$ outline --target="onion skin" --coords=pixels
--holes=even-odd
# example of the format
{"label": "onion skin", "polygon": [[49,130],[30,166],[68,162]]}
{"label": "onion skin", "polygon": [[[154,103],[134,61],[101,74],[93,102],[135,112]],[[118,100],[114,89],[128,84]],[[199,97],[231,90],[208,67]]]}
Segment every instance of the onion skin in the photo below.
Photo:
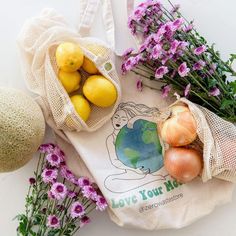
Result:
{"label": "onion skin", "polygon": [[191,181],[198,176],[201,172],[203,165],[203,158],[202,156],[197,150],[189,148],[172,147],[165,152],[164,159],[164,165],[168,173],[174,178],[181,183],[186,183]]}
{"label": "onion skin", "polygon": [[197,137],[197,125],[195,120],[192,114],[187,106],[181,105],[176,105],[171,108],[171,117],[169,118],[165,121],[160,124],[159,123],[160,129],[160,135],[163,141],[167,143],[171,146],[178,147],[187,145],[193,142]]}

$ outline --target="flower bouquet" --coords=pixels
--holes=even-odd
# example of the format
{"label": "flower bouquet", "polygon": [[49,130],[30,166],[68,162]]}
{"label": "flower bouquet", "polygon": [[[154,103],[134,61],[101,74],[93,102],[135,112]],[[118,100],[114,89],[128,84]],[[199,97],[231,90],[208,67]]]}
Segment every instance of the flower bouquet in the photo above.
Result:
{"label": "flower bouquet", "polygon": [[64,152],[57,146],[53,144],[42,144],[39,149],[40,155],[36,171],[35,172],[35,177],[30,178],[29,181],[30,185],[26,199],[26,210],[25,214],[21,214],[16,217],[19,222],[19,226],[17,230],[18,235],[23,236],[41,236],[66,235],[68,236],[73,235],[82,227],[90,222],[89,213],[95,209],[102,211],[106,209],[107,203],[105,199],[101,194],[96,185],[91,183],[89,179],[84,177],[76,178],[68,168],[64,160]]}
{"label": "flower bouquet", "polygon": [[[228,61],[224,62],[220,57],[219,52],[215,50],[214,45],[209,45],[204,37],[201,36],[195,29],[192,21],[190,22],[183,17],[179,10],[179,6],[175,6],[169,1],[171,5],[170,11],[158,1],[147,0],[139,5],[137,7],[129,18],[128,26],[135,37],[141,37],[142,43],[136,53],[132,48],[126,50],[124,54],[124,61],[122,65],[122,73],[132,71],[143,78],[149,79],[161,84],[162,93],[163,99],[171,94],[177,93],[182,96],[186,97],[191,101],[207,108],[224,119],[232,122],[236,122],[236,82],[235,78],[236,74],[232,67],[232,63],[236,59],[236,55],[232,54]],[[141,89],[143,85],[142,80],[139,80],[137,84],[138,89]],[[227,80],[230,75],[232,80]]]}

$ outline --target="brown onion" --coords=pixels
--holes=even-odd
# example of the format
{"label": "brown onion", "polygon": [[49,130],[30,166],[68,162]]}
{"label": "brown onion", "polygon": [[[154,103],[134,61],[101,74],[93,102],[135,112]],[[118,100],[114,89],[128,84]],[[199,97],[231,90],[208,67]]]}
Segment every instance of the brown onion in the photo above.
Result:
{"label": "brown onion", "polygon": [[166,151],[164,157],[164,165],[168,173],[178,181],[182,183],[186,183],[192,180],[199,175],[202,169],[203,163],[202,159],[203,160],[202,156],[197,150],[188,148],[184,148],[174,147],[176,148],[171,148]]}
{"label": "brown onion", "polygon": [[167,120],[160,124],[159,123],[161,132],[160,134],[163,141],[169,144],[169,145],[178,147],[179,146],[183,146],[187,145],[191,143],[196,139],[197,135],[197,125],[195,120],[192,114],[187,106],[183,105],[174,105],[171,109],[171,117],[167,119]]}

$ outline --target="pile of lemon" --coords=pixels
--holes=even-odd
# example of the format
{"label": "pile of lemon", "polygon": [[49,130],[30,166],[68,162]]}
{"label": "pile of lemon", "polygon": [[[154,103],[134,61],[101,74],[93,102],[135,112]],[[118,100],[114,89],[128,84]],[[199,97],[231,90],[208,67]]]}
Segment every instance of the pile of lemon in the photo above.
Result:
{"label": "pile of lemon", "polygon": [[[59,44],[56,50],[56,61],[59,68],[58,78],[65,89],[69,95],[72,103],[76,111],[83,120],[87,121],[89,117],[91,112],[91,108],[90,103],[91,103],[99,107],[107,107],[112,106],[115,102],[117,98],[117,91],[113,83],[100,74],[98,70],[92,61],[86,57],[85,57],[83,52],[79,45],[74,43],[69,42],[66,42]],[[80,73],[82,69],[89,74],[84,83],[81,90],[81,75]]]}

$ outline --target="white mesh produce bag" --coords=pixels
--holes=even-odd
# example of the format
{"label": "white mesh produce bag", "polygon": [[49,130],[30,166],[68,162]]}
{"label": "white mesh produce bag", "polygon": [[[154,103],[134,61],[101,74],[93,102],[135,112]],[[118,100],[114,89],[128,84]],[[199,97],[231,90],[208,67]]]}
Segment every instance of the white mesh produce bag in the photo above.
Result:
{"label": "white mesh produce bag", "polygon": [[[111,117],[117,106],[121,97],[121,92],[119,80],[113,62],[113,52],[106,44],[94,38],[81,37],[88,34],[88,30],[91,25],[93,17],[98,5],[99,1],[94,0],[90,0],[83,11],[89,12],[82,19],[79,29],[79,33],[68,26],[62,16],[58,15],[55,11],[50,9],[44,10],[40,16],[31,19],[26,22],[19,36],[18,41],[21,55],[22,67],[26,82],[30,90],[40,96],[40,104],[50,113],[50,117],[54,123],[54,128],[61,130],[80,131],[80,130],[93,131],[99,128]],[[55,51],[58,45],[63,42],[71,42],[78,43],[84,52],[84,55],[94,62],[100,73],[113,83],[116,88],[118,96],[116,102],[113,106],[106,108],[102,108],[92,105],[92,110],[91,115],[86,123],[79,117],[70,100],[69,96],[58,79],[58,68],[55,59]],[[107,24],[107,31],[112,27]],[[111,31],[108,34],[111,39]]]}

